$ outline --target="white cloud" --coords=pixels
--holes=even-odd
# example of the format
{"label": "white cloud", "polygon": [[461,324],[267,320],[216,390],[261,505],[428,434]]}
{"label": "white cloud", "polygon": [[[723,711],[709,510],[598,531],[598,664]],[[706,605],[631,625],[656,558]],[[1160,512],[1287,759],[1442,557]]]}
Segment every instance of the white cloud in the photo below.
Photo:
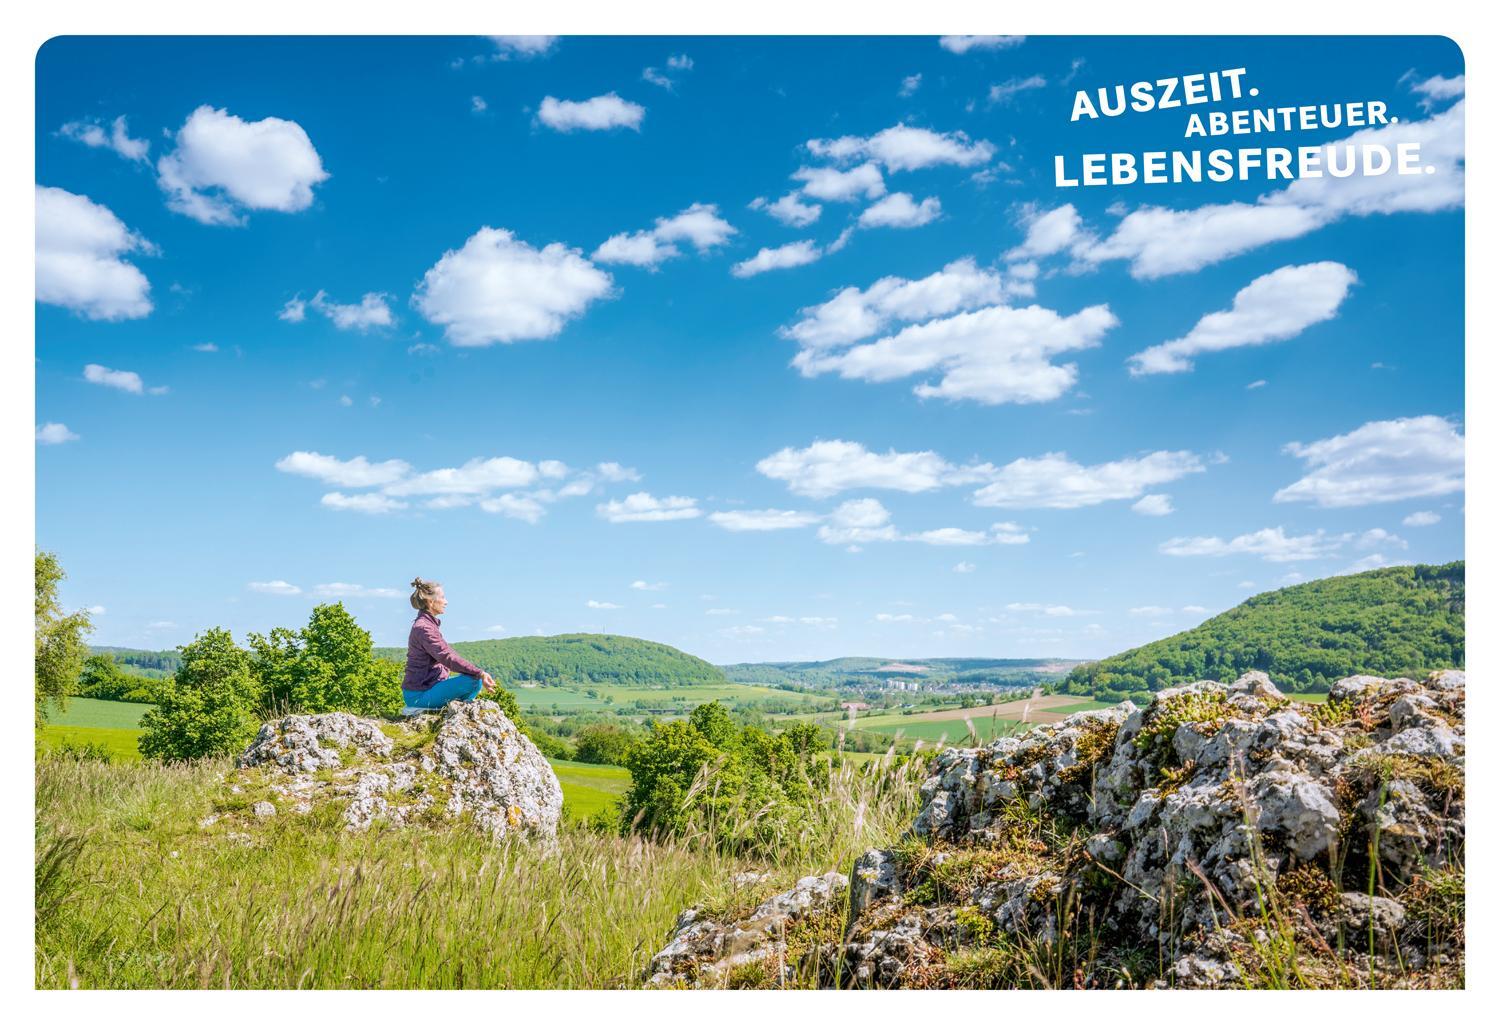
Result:
{"label": "white cloud", "polygon": [[121,258],[127,253],[138,252],[149,255],[157,251],[151,243],[127,228],[111,210],[84,197],[58,188],[39,186],[35,188],[36,231],[35,242],[35,294],[38,302],[61,306],[92,320],[114,321],[144,317],[152,311],[149,281],[137,267]]}
{"label": "white cloud", "polygon": [[976,401],[986,404],[1046,402],[1058,398],[1072,387],[1077,378],[1077,364],[1054,364],[1050,358],[1063,353],[1097,346],[1103,334],[1118,323],[1108,306],[1098,304],[1067,317],[1039,306],[1020,308],[994,306],[909,326],[892,336],[837,352],[802,350],[792,362],[807,377],[836,371],[843,378],[880,383],[920,374],[938,374],[937,380],[920,382],[912,390],[918,397]]}
{"label": "white cloud", "polygon": [[1021,35],[946,35],[939,38],[939,44],[945,49],[956,54],[964,54],[972,50],[995,50],[1012,48],[1021,44],[1026,37]]}
{"label": "white cloud", "polygon": [[962,561],[952,566],[952,572],[962,574],[966,574],[974,572],[976,568],[975,564],[966,561]]}
{"label": "white cloud", "polygon": [[1359,573],[1394,565],[1406,564],[1404,559],[1393,563],[1380,553],[1373,553],[1357,560],[1344,569],[1339,575],[1345,575]]}
{"label": "white cloud", "polygon": [[940,528],[905,535],[902,540],[937,546],[977,546],[993,544],[1011,545],[1028,543],[1030,539],[1023,529],[1012,523],[994,524],[990,531],[979,531],[953,527]]}
{"label": "white cloud", "polygon": [[935,197],[924,198],[919,205],[908,192],[896,192],[883,198],[864,210],[858,220],[859,226],[866,228],[880,227],[911,228],[926,225],[941,215],[941,202]]}
{"label": "white cloud", "polygon": [[1020,223],[1026,227],[1026,235],[1022,243],[1006,253],[1007,260],[1024,260],[1050,256],[1068,250],[1075,250],[1094,240],[1084,228],[1081,216],[1074,205],[1069,203],[1048,211],[1042,211],[1032,203],[1020,207]]}
{"label": "white cloud", "polygon": [[54,445],[79,440],[79,436],[62,423],[50,422],[37,426],[35,432],[35,440],[37,444]]}
{"label": "white cloud", "polygon": [[502,494],[494,497],[485,499],[479,502],[480,508],[485,512],[502,515],[532,524],[538,523],[545,515],[546,511],[541,501],[532,496],[513,494]]}
{"label": "white cloud", "polygon": [[97,364],[87,364],[83,371],[83,379],[88,382],[136,394],[148,394],[157,395],[166,393],[169,389],[165,386],[145,387],[139,374],[133,371],[117,370]]}
{"label": "white cloud", "polygon": [[811,240],[802,240],[771,248],[761,248],[755,256],[735,264],[732,268],[732,275],[742,278],[754,276],[771,270],[786,269],[809,264],[819,259],[824,254]]}
{"label": "white cloud", "polygon": [[652,522],[692,519],[703,515],[694,498],[679,496],[655,497],[646,492],[636,492],[621,500],[611,500],[596,507],[597,514],[611,523]]}
{"label": "white cloud", "polygon": [[914,321],[1002,302],[1008,294],[999,272],[980,269],[972,258],[967,257],[951,263],[925,278],[913,280],[892,276],[881,278],[865,290],[847,286],[826,302],[800,310],[803,319],[779,332],[783,336],[797,341],[804,348],[817,350],[841,346],[876,334],[896,322]]}
{"label": "white cloud", "polygon": [[119,116],[113,120],[108,131],[98,122],[75,121],[64,124],[59,131],[62,136],[82,143],[90,147],[110,149],[122,158],[136,162],[148,162],[149,140],[130,138],[125,116]]}
{"label": "white cloud", "polygon": [[1421,97],[1420,101],[1424,109],[1430,109],[1440,102],[1460,97],[1465,94],[1465,76],[1461,74],[1453,77],[1434,75],[1425,79],[1419,79],[1413,71],[1402,77],[1404,81],[1409,81],[1411,91]]}
{"label": "white cloud", "polygon": [[1157,517],[1169,515],[1174,511],[1171,501],[1170,496],[1163,494],[1147,494],[1132,505],[1132,510],[1142,515]]}
{"label": "white cloud", "polygon": [[1014,98],[1022,93],[1033,90],[1043,88],[1047,85],[1047,80],[1041,74],[1033,74],[1024,78],[1012,78],[1003,83],[992,84],[988,93],[989,103],[1001,105],[1011,102]]}
{"label": "white cloud", "polygon": [[1181,611],[1185,614],[1197,615],[1205,613],[1209,610],[1205,607],[1196,605],[1188,605],[1182,607]]}
{"label": "white cloud", "polygon": [[1160,606],[1139,606],[1128,609],[1130,615],[1161,617],[1169,616],[1173,614],[1173,610],[1169,608]]}
{"label": "white cloud", "polygon": [[763,210],[781,223],[794,227],[805,227],[817,221],[823,209],[820,204],[802,202],[797,192],[792,192],[773,202],[767,202],[763,197],[759,197],[750,204],[751,209]]}
{"label": "white cloud", "polygon": [[471,97],[471,111],[476,114],[485,112],[488,108],[488,104],[482,96],[475,95]]}
{"label": "white cloud", "polygon": [[106,607],[99,605],[92,605],[94,606],[89,606],[84,610],[93,615],[104,615],[107,611]]}
{"label": "white cloud", "polygon": [[1404,539],[1382,528],[1377,527],[1366,530],[1355,538],[1355,547],[1364,550],[1386,547],[1406,550],[1408,544]]}
{"label": "white cloud", "polygon": [[696,203],[670,218],[657,218],[654,229],[614,235],[599,246],[592,255],[593,260],[606,263],[623,263],[639,266],[654,267],[665,260],[680,255],[680,251],[673,243],[680,241],[689,243],[701,254],[723,245],[738,231],[720,216],[716,204]]}
{"label": "white cloud", "polygon": [[301,588],[284,580],[263,581],[250,582],[247,586],[250,590],[260,593],[285,596],[296,596],[302,593]]}
{"label": "white cloud", "polygon": [[[307,304],[330,320],[339,330],[357,330],[363,332],[376,327],[389,327],[395,322],[387,301],[388,297],[382,293],[366,293],[358,304],[341,304],[333,301],[320,289]],[[280,315],[281,319],[297,322],[305,317],[304,305],[298,300],[294,300],[285,307]]]}
{"label": "white cloud", "polygon": [[298,296],[286,302],[278,314],[278,319],[292,323],[300,323],[305,320],[307,303]]}
{"label": "white cloud", "polygon": [[1192,556],[1221,557],[1235,555],[1258,555],[1269,562],[1283,562],[1319,559],[1333,554],[1349,539],[1349,535],[1330,535],[1320,529],[1312,533],[1301,535],[1289,535],[1279,526],[1241,535],[1226,541],[1216,536],[1184,537],[1173,538],[1161,544],[1158,549],[1164,554],[1183,557]]}
{"label": "white cloud", "polygon": [[296,122],[270,117],[250,123],[223,110],[204,105],[197,108],[175,135],[176,149],[157,161],[158,183],[167,194],[169,208],[208,225],[233,225],[245,223],[241,209],[297,212],[313,204],[313,187],[329,178],[306,132]]}
{"label": "white cloud", "polygon": [[1250,390],[1256,390],[1264,387],[1269,383],[1263,379],[1258,379],[1251,382],[1245,386],[1247,391]]}
{"label": "white cloud", "polygon": [[645,580],[634,580],[629,587],[633,590],[644,591],[660,591],[666,589],[667,585],[665,582],[657,582],[653,583]]}
{"label": "white cloud", "polygon": [[940,165],[968,167],[987,163],[995,153],[994,145],[984,140],[972,140],[962,131],[942,133],[898,123],[869,137],[846,136],[835,139],[814,139],[807,142],[808,151],[818,157],[844,163],[865,158],[877,162],[892,172],[915,170]]}
{"label": "white cloud", "polygon": [[1090,264],[1119,259],[1130,261],[1131,276],[1144,280],[1196,270],[1269,243],[1300,237],[1346,217],[1405,212],[1434,212],[1461,207],[1464,199],[1464,100],[1442,112],[1423,121],[1405,121],[1361,130],[1321,148],[1324,168],[1332,157],[1341,168],[1348,162],[1348,147],[1382,146],[1394,154],[1399,143],[1419,143],[1424,165],[1434,167],[1434,174],[1399,174],[1302,177],[1282,189],[1266,193],[1254,202],[1215,203],[1183,211],[1151,206],[1138,208],[1123,218],[1108,237],[1082,249],[1077,255]]}
{"label": "white cloud", "polygon": [[886,189],[880,170],[872,161],[846,171],[833,167],[803,167],[794,172],[791,177],[803,183],[801,188],[803,193],[814,198],[832,202],[851,202],[861,199],[876,199],[885,193]]}
{"label": "white cloud", "polygon": [[276,462],[275,468],[281,472],[310,477],[334,486],[359,488],[392,484],[409,474],[411,466],[403,460],[393,459],[373,464],[363,455],[347,460],[308,451],[295,451]]}
{"label": "white cloud", "polygon": [[739,510],[709,513],[709,520],[727,530],[735,532],[760,532],[802,528],[817,522],[822,518],[817,514],[803,511],[773,509]]}
{"label": "white cloud", "polygon": [[220,351],[217,345],[210,342],[194,344],[191,348],[195,351],[205,353],[216,353]]}
{"label": "white cloud", "polygon": [[600,477],[606,481],[615,482],[637,481],[641,479],[640,475],[634,468],[626,467],[617,462],[603,462],[597,465],[596,469]]}
{"label": "white cloud", "polygon": [[356,584],[335,582],[316,585],[312,590],[314,594],[321,597],[344,598],[398,598],[403,596],[403,592],[392,588],[372,587]]}
{"label": "white cloud", "polygon": [[483,227],[467,240],[461,250],[450,250],[425,274],[412,300],[424,318],[445,328],[445,334],[455,346],[478,346],[557,336],[567,321],[581,315],[591,303],[610,295],[613,279],[575,250],[555,241],[539,250],[514,237],[508,230]]}
{"label": "white cloud", "polygon": [[[537,480],[539,472],[535,465],[525,460],[504,456],[489,458],[474,458],[455,468],[442,468],[428,471],[390,483],[384,488],[388,494],[404,496],[423,495],[481,494],[494,490],[528,486]],[[486,511],[505,511],[499,508]]]}
{"label": "white cloud", "polygon": [[621,608],[618,604],[606,601],[601,601],[590,599],[585,602],[587,608],[601,610],[613,610]]}
{"label": "white cloud", "polygon": [[1009,603],[1006,607],[1009,611],[1037,613],[1056,618],[1066,618],[1089,614],[1088,610],[1075,609],[1067,605],[1061,604],[1031,603]]}
{"label": "white cloud", "polygon": [[1325,508],[1339,508],[1450,494],[1464,490],[1464,437],[1455,425],[1439,416],[1425,416],[1369,422],[1348,433],[1306,444],[1291,442],[1283,450],[1305,462],[1305,477],[1275,492],[1274,502],[1308,501]]}
{"label": "white cloud", "polygon": [[732,608],[710,608],[705,611],[705,615],[713,616],[738,615],[740,610]]}
{"label": "white cloud", "polygon": [[890,524],[890,513],[877,499],[865,498],[847,501],[838,506],[828,517],[828,522],[819,528],[818,538],[825,543],[843,545],[858,545],[869,542],[898,540],[899,536],[894,526]]}
{"label": "white cloud", "polygon": [[497,58],[502,60],[514,58],[528,58],[545,56],[552,51],[559,38],[554,35],[495,35],[489,37],[497,49]]}
{"label": "white cloud", "polygon": [[1409,527],[1422,527],[1434,525],[1441,520],[1440,514],[1429,511],[1419,511],[1406,516],[1402,521],[1403,525]]}
{"label": "white cloud", "polygon": [[1124,459],[1088,466],[1069,460],[1065,453],[1049,453],[1037,458],[1019,458],[994,472],[992,482],[976,491],[973,498],[976,505],[995,507],[1072,509],[1111,501],[1138,498],[1150,487],[1173,481],[1205,469],[1202,459],[1189,451],[1157,451],[1141,457]]}
{"label": "white cloud", "polygon": [[321,504],[328,508],[343,511],[352,511],[373,514],[383,514],[406,509],[408,503],[379,494],[371,493],[348,495],[336,491],[322,495]]}
{"label": "white cloud", "polygon": [[1258,277],[1235,294],[1231,309],[1204,315],[1186,336],[1148,348],[1129,357],[1130,373],[1134,376],[1191,371],[1193,355],[1240,347],[1263,345],[1293,338],[1310,326],[1332,319],[1357,280],[1356,273],[1341,263],[1327,261],[1283,267]]}
{"label": "white cloud", "polygon": [[921,73],[916,73],[903,78],[899,93],[900,97],[909,97],[913,95],[917,92],[921,85],[923,77]]}
{"label": "white cloud", "polygon": [[916,493],[954,484],[971,483],[983,478],[992,467],[957,467],[933,451],[901,452],[892,449],[882,454],[868,450],[861,443],[838,440],[819,440],[801,449],[786,447],[758,461],[755,468],[766,477],[785,482],[791,492],[815,498],[827,497],[846,490],[862,488],[878,488]]}
{"label": "white cloud", "polygon": [[538,110],[538,119],[544,124],[557,131],[568,133],[581,130],[594,131],[627,128],[638,131],[646,112],[644,106],[622,99],[617,93],[611,92],[582,101],[559,100],[549,95],[543,99]]}

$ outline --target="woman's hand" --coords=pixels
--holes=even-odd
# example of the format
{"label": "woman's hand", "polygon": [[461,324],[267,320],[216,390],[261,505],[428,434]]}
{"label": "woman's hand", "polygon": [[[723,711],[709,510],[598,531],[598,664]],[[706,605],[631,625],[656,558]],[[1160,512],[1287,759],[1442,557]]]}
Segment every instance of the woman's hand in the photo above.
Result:
{"label": "woman's hand", "polygon": [[493,692],[496,688],[496,684],[492,676],[486,672],[482,672],[481,677],[482,688],[484,692]]}

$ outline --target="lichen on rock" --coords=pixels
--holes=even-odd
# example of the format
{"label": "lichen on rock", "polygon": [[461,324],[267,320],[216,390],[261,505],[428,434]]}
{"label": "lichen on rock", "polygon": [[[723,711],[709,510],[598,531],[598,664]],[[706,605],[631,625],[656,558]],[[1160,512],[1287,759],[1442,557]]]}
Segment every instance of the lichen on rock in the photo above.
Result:
{"label": "lichen on rock", "polygon": [[[847,921],[841,935],[813,951],[822,985],[849,987],[1137,986],[1215,988],[1259,985],[1437,985],[1461,981],[1464,817],[1464,673],[1446,670],[1423,681],[1352,676],[1333,685],[1327,705],[1291,703],[1264,673],[1248,673],[1229,685],[1209,680],[1157,692],[1150,703],[1086,712],[972,749],[945,749],[933,759],[917,816],[899,845],[864,853],[851,868]],[[726,977],[733,944],[722,942],[749,929],[748,920],[680,922],[670,947],[652,963],[654,985],[699,985]],[[809,974],[785,964],[760,982],[772,987]],[[688,962],[671,955],[689,936],[701,938]]]}
{"label": "lichen on rock", "polygon": [[365,830],[378,823],[399,826],[455,820],[470,822],[497,839],[514,835],[555,836],[561,815],[562,791],[556,775],[538,749],[492,701],[450,702],[445,708],[393,723],[341,713],[287,716],[264,724],[225,783],[226,798],[206,829],[246,805],[253,794],[253,819],[270,819],[282,810],[307,816],[321,808],[334,810],[338,821],[349,830]]}

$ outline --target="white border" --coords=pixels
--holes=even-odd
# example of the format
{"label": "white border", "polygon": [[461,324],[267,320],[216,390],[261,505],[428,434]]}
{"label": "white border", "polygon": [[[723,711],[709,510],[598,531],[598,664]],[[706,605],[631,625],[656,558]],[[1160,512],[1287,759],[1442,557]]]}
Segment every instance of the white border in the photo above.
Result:
{"label": "white border", "polygon": [[[1174,35],[1447,35],[1465,50],[1469,104],[1467,240],[1468,397],[1464,422],[1470,440],[1469,521],[1494,522],[1496,411],[1481,398],[1496,384],[1496,316],[1488,303],[1497,279],[1494,156],[1495,92],[1489,71],[1500,69],[1500,52],[1475,0],[1431,0],[1411,5],[1264,0],[1250,4],[1074,2],[1025,6],[938,0],[886,10],[867,3],[817,6],[807,0],[765,0],[731,9],[702,0],[579,0],[520,6],[450,0],[315,6],[304,0],[263,0],[239,7],[178,0],[22,2],[8,5],[0,66],[4,137],[19,142],[4,163],[0,280],[5,325],[0,386],[4,466],[22,485],[3,508],[4,651],[25,651],[29,553],[34,544],[34,406],[32,241],[34,57],[46,38],[70,34],[484,34],[488,32],[578,34],[941,34],[950,33]],[[384,993],[241,993],[230,999],[209,994],[36,994],[31,941],[32,819],[30,696],[12,703],[13,728],[3,746],[3,902],[0,906],[0,962],[14,1020],[120,1019],[262,1021],[268,1013],[357,1015],[362,1021],[431,1021],[457,1014],[539,1021],[715,1018],[715,1025],[783,1019],[931,1019],[1042,1016],[1047,1020],[1161,1021],[1164,1015],[1211,1015],[1217,1021],[1263,1020],[1270,1014],[1359,1016],[1361,1023],[1395,1015],[1468,1019],[1495,990],[1495,788],[1495,763],[1487,743],[1475,744],[1469,766],[1469,991],[1461,994],[1206,994],[1062,995],[1019,993],[906,994]],[[1479,682],[1474,695],[1479,738],[1491,735],[1499,705],[1494,638],[1482,625],[1499,623],[1493,581],[1494,539],[1478,529],[1467,539],[1470,672]]]}

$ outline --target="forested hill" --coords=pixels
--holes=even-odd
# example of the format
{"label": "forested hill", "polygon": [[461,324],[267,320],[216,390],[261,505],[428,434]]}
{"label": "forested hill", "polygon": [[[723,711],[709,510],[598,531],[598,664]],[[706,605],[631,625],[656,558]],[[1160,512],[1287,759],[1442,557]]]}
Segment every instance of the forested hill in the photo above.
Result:
{"label": "forested hill", "polygon": [[1433,669],[1465,666],[1464,561],[1441,565],[1400,566],[1314,581],[1258,595],[1188,631],[1073,669],[1060,689],[1073,693],[1091,693],[1100,700],[1117,701],[1132,694],[1203,679],[1228,681],[1249,670],[1264,670],[1283,690],[1320,691],[1341,677],[1365,673],[1388,677],[1418,674]]}
{"label": "forested hill", "polygon": [[[710,663],[664,644],[624,636],[601,634],[568,634],[545,637],[531,636],[494,640],[454,642],[452,648],[508,686],[532,683],[548,686],[587,684],[610,684],[640,687],[670,687],[727,683],[724,673]],[[375,655],[404,662],[405,648],[376,648]]]}

